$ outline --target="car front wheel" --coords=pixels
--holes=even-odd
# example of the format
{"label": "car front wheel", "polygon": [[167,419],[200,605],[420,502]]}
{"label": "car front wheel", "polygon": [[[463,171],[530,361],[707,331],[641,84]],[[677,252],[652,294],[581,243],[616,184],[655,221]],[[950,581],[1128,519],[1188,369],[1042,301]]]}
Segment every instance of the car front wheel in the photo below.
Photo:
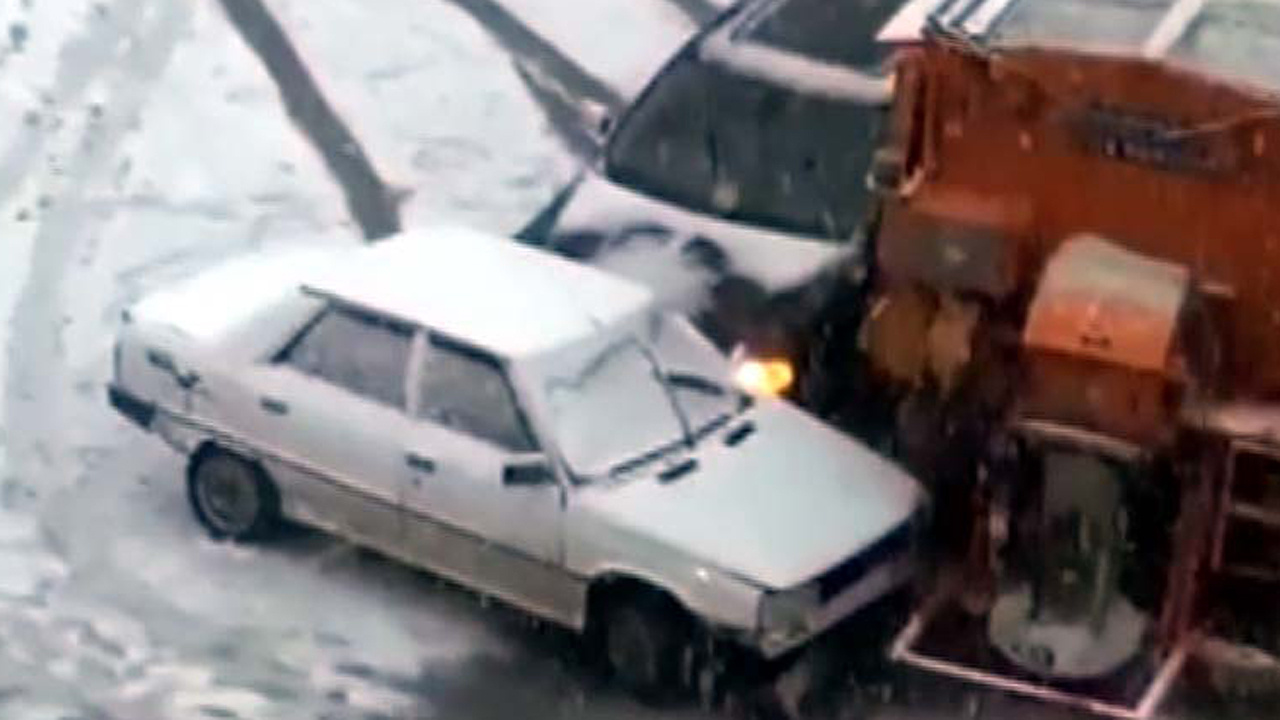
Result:
{"label": "car front wheel", "polygon": [[196,517],[214,537],[219,539],[246,540],[260,538],[268,534],[276,525],[279,515],[279,500],[274,485],[259,467],[239,457],[223,451],[205,451],[193,458],[188,475],[188,495]]}
{"label": "car front wheel", "polygon": [[687,687],[682,670],[684,652],[688,644],[688,623],[684,615],[674,603],[655,593],[637,593],[611,603],[605,614],[603,632],[603,650],[610,672],[618,683],[641,700],[654,702],[671,699],[687,692]]}

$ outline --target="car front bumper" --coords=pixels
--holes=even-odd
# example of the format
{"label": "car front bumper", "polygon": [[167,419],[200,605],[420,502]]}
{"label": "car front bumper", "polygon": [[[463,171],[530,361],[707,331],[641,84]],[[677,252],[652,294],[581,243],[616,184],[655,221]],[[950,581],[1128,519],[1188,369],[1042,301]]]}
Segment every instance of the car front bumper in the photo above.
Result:
{"label": "car front bumper", "polygon": [[833,626],[902,586],[912,578],[916,568],[915,557],[910,553],[903,553],[883,562],[870,570],[860,579],[850,585],[811,614],[803,628],[784,632],[771,632],[765,629],[757,634],[754,644],[766,659],[775,659],[800,647]]}
{"label": "car front bumper", "polygon": [[146,430],[150,429],[156,414],[156,409],[154,404],[145,401],[114,383],[107,387],[109,403],[117,412],[131,422]]}

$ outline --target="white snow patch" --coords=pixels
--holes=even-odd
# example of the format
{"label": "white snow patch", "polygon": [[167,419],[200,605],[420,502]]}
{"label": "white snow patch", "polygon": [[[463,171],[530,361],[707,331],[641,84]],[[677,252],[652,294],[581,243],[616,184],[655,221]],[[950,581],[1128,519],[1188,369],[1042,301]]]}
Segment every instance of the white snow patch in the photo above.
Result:
{"label": "white snow patch", "polygon": [[[9,43],[0,52],[0,60],[5,77],[2,96],[25,99],[32,110],[39,103],[43,92],[48,90],[58,67],[58,59],[68,41],[84,31],[87,24],[95,21],[93,8],[97,3],[93,0],[58,0],[54,2],[23,2],[19,0],[4,0],[0,5],[8,26],[22,26],[26,36],[20,50]],[[7,115],[0,115],[7,122],[11,120]],[[20,113],[11,119],[22,119]]]}
{"label": "white snow patch", "polygon": [[126,700],[134,700],[157,693],[175,693],[177,689],[196,690],[206,690],[214,684],[214,674],[212,668],[171,662],[155,663],[146,668],[144,675],[140,678],[121,685],[116,692],[117,697]]}
{"label": "white snow patch", "polygon": [[220,712],[232,712],[236,717],[247,718],[260,717],[265,709],[272,704],[258,693],[239,688],[216,687],[177,690],[171,697],[169,704],[177,713],[176,717],[210,716],[203,710],[215,708]]}
{"label": "white snow patch", "polygon": [[595,263],[596,267],[636,281],[648,287],[665,308],[683,312],[692,312],[705,306],[709,300],[709,290],[711,283],[706,272],[695,267],[681,257],[677,249],[670,247],[676,243],[654,244],[641,241],[607,251]]}
{"label": "white snow patch", "polygon": [[[267,0],[325,94],[352,129],[386,182],[411,192],[401,212],[406,227],[455,222],[503,234],[515,231],[537,212],[571,176],[575,168],[549,129],[543,116],[514,71],[510,57],[468,15],[444,1],[406,3],[401,0]],[[576,12],[583,3],[560,3],[559,12]]]}
{"label": "white snow patch", "polygon": [[[215,623],[246,625],[283,632],[312,628],[352,640],[360,649],[375,649],[379,667],[412,673],[423,661],[452,661],[481,654],[501,655],[501,648],[477,621],[442,614],[424,593],[418,607],[406,602],[399,611],[370,614],[371,588],[351,584],[351,577],[327,577],[323,569],[299,563],[297,559],[262,553],[252,562],[245,562],[242,553],[223,543],[216,550],[198,545],[197,555],[181,552],[156,552],[156,546],[190,541],[142,536],[115,539],[111,560],[119,572],[128,572],[144,582],[182,611]],[[282,644],[278,657],[299,668],[312,668],[327,658],[336,662],[342,658],[309,642]],[[397,595],[421,592],[418,586],[392,587],[389,592]],[[358,638],[350,635],[352,618],[360,618]]]}
{"label": "white snow patch", "polygon": [[59,560],[34,548],[0,549],[0,597],[13,598],[30,598],[36,596],[43,587],[63,579],[68,573],[66,566]]}
{"label": "white snow patch", "polygon": [[8,546],[23,543],[33,543],[39,541],[39,524],[35,517],[27,515],[21,515],[5,511],[0,511],[0,546]]}
{"label": "white snow patch", "polygon": [[49,673],[55,677],[65,681],[70,681],[74,680],[78,666],[72,658],[64,657],[55,659],[47,663],[45,667]]}
{"label": "white snow patch", "polygon": [[63,720],[80,716],[79,710],[73,707],[55,705],[39,702],[28,702],[19,698],[8,701],[3,706],[5,720]]}
{"label": "white snow patch", "polygon": [[339,187],[281,109],[273,82],[213,2],[193,4],[191,26],[139,116],[139,128],[117,150],[115,177],[96,185],[90,204],[99,210],[99,220],[84,244],[75,274],[75,291],[65,299],[73,323],[63,331],[71,367],[104,367],[122,308],[158,286],[245,251],[275,243],[353,243],[358,235],[349,221]]}
{"label": "white snow patch", "polygon": [[190,36],[179,46],[153,94],[154,100],[142,113],[140,132],[135,133],[121,153],[132,165],[119,199],[128,206],[167,206],[177,214],[224,221],[252,239],[278,227],[320,229],[345,220],[343,199],[318,157],[282,111],[275,87],[256,56],[247,49],[214,3],[196,3]]}
{"label": "white snow patch", "polygon": [[[57,118],[46,101],[48,91],[54,80],[60,54],[65,44],[84,30],[85,24],[91,21],[92,0],[62,0],[29,4],[16,0],[2,0],[0,7],[9,27],[21,27],[26,36],[19,51],[13,44],[0,49],[0,72],[5,80],[0,85],[0,137],[5,139],[0,154],[22,142],[30,142]],[[0,277],[0,407],[4,403],[9,324],[14,305],[25,282],[32,244],[38,226],[34,221],[17,219],[18,212],[25,204],[32,215],[39,184],[29,178],[0,178],[0,183],[13,183],[15,187],[5,202],[0,202]],[[6,465],[5,430],[0,427],[0,478]]]}
{"label": "white snow patch", "polygon": [[346,704],[356,709],[397,717],[412,707],[417,718],[425,715],[429,717],[432,713],[422,713],[422,699],[412,698],[376,682],[340,673],[328,666],[315,668],[311,675],[312,685],[325,694],[340,692],[346,700]]}

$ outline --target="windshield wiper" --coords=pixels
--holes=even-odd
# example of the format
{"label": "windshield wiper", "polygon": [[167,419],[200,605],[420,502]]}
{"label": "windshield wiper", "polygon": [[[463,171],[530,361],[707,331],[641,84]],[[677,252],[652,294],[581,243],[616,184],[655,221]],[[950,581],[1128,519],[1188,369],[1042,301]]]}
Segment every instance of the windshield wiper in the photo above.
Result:
{"label": "windshield wiper", "polygon": [[630,472],[659,459],[685,446],[686,442],[683,438],[674,442],[666,444],[633,458],[614,465],[608,472],[609,477],[616,477]]}
{"label": "windshield wiper", "polygon": [[684,372],[669,372],[664,375],[664,380],[673,388],[700,392],[713,397],[727,397],[735,394],[738,399],[737,406],[730,412],[721,413],[692,433],[695,444],[721,428],[735,416],[750,408],[753,402],[748,394],[735,391],[719,381],[700,375]]}
{"label": "windshield wiper", "polygon": [[724,385],[710,378],[686,372],[669,372],[663,375],[665,381],[673,387],[698,392],[715,397],[725,397],[729,392]]}

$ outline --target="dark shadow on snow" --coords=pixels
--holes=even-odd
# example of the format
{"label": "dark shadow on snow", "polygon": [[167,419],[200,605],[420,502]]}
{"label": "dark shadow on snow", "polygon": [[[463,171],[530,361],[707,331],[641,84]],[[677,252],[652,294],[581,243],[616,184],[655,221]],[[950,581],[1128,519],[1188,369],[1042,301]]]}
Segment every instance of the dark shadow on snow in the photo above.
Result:
{"label": "dark shadow on snow", "polygon": [[613,112],[621,111],[626,100],[613,88],[587,71],[494,0],[447,0],[469,15],[492,35],[518,62],[535,69],[540,75],[554,80],[570,97],[583,99],[602,104]]}
{"label": "dark shadow on snow", "polygon": [[397,203],[353,134],[326,99],[280,25],[260,0],[220,0],[223,9],[244,40],[259,57],[276,85],[289,116],[313,145],[343,190],[349,210],[368,240],[376,240],[399,232],[401,225]]}

